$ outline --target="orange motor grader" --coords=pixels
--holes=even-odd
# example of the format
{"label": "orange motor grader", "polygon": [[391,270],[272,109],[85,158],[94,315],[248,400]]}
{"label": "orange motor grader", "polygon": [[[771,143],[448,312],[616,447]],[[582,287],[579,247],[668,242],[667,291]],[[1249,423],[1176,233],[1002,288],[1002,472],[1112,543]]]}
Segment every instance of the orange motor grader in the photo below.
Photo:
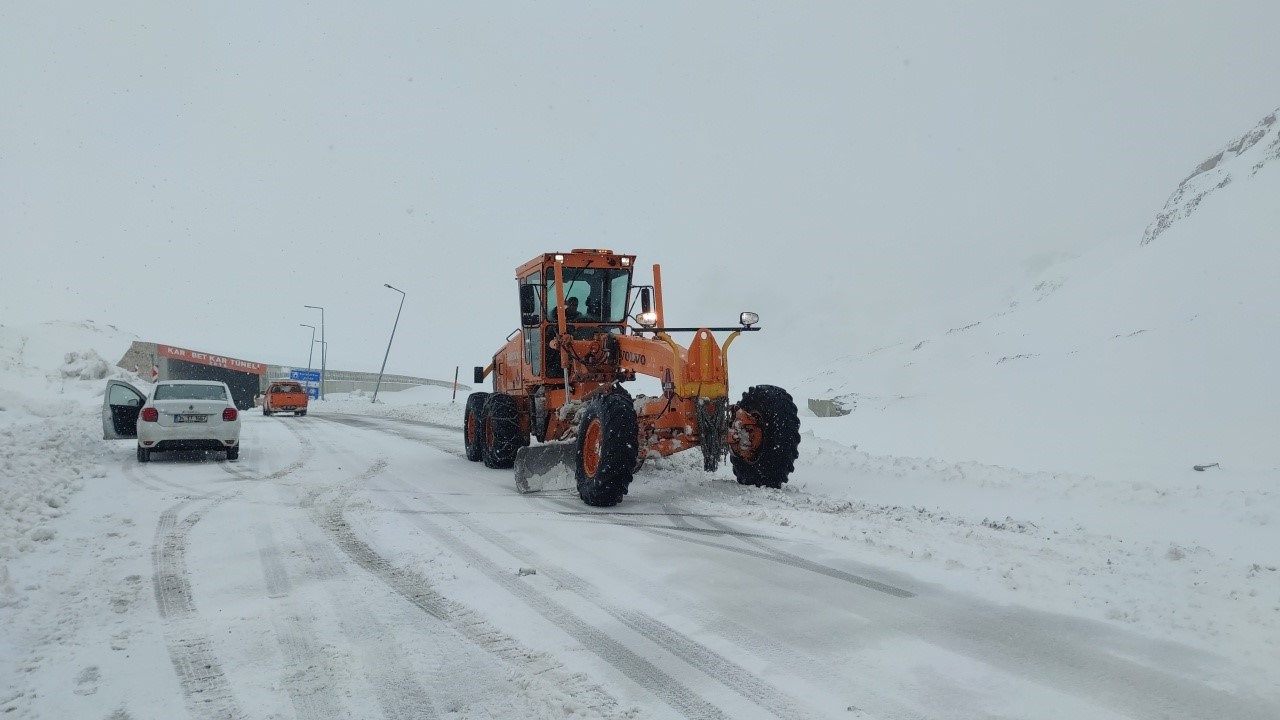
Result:
{"label": "orange motor grader", "polygon": [[[653,265],[653,285],[638,286],[633,283],[635,256],[597,249],[541,254],[517,268],[521,324],[486,367],[475,367],[475,384],[492,377],[492,392],[472,392],[465,404],[465,449],[467,458],[493,468],[515,468],[517,489],[524,493],[542,489],[543,476],[556,467],[573,467],[578,493],[588,506],[617,505],[626,494],[633,475],[647,457],[669,455],[695,447],[701,448],[705,469],[713,471],[727,454],[739,484],[777,488],[788,480],[798,453],[799,421],[793,398],[779,386],[760,385],[749,388],[737,403],[729,403],[726,352],[740,333],[759,330],[755,313],[741,313],[739,327],[664,327],[660,266]],[[632,397],[622,386],[639,375],[660,379],[661,395]],[[688,332],[694,336],[686,349],[671,334]],[[722,347],[712,334],[717,330],[730,332]]]}

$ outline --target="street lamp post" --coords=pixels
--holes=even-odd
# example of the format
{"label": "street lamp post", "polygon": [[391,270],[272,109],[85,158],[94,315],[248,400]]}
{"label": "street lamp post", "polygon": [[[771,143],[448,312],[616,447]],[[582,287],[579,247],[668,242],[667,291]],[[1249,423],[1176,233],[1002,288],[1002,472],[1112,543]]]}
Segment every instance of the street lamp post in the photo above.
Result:
{"label": "street lamp post", "polygon": [[320,400],[325,399],[327,342],[325,340],[325,335],[324,308],[320,306],[303,305],[307,308],[320,310],[322,319],[321,326],[322,362],[320,388]]}
{"label": "street lamp post", "polygon": [[[322,345],[322,369],[325,364],[325,360],[327,356],[327,342],[321,340],[317,340],[312,343],[318,343]],[[322,371],[322,379],[323,377],[323,369]]]}
{"label": "street lamp post", "polygon": [[377,394],[380,386],[394,336],[406,294],[402,291],[394,287],[384,283],[384,287],[388,288],[400,293],[402,295],[400,302],[386,352],[384,355],[384,360],[381,367],[371,402],[376,403]]}
{"label": "street lamp post", "polygon": [[[311,328],[312,334],[311,341],[309,344],[308,374],[308,379],[312,370],[312,362],[315,340],[315,326],[300,323],[300,326]],[[309,379],[305,382],[310,383]]]}

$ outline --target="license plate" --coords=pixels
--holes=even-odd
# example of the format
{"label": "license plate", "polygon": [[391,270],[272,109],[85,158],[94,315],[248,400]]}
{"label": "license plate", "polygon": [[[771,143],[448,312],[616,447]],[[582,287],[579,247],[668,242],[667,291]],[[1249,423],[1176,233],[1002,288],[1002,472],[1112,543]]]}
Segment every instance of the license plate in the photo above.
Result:
{"label": "license plate", "polygon": [[206,423],[209,415],[201,414],[178,414],[174,416],[174,423]]}

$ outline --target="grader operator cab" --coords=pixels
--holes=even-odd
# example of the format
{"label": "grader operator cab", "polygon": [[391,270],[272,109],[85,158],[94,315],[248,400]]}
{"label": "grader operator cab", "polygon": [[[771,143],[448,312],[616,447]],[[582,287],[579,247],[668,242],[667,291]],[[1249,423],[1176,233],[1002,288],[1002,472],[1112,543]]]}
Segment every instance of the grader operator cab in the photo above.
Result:
{"label": "grader operator cab", "polygon": [[[739,484],[777,488],[787,481],[798,455],[799,421],[793,398],[779,386],[759,385],[748,389],[737,403],[729,403],[727,349],[742,332],[757,331],[758,315],[744,311],[736,327],[667,327],[664,323],[660,266],[653,265],[653,285],[637,286],[633,281],[635,256],[595,249],[577,249],[570,252],[540,254],[517,269],[521,324],[486,367],[475,367],[475,383],[492,377],[492,392],[472,392],[465,404],[465,449],[467,458],[493,468],[515,468],[517,489],[524,493],[542,489],[544,476],[556,467],[573,467],[578,494],[588,506],[618,505],[645,459],[700,447],[706,471],[714,471],[727,454]],[[622,385],[641,374],[661,380],[662,395],[632,397]],[[687,348],[671,337],[677,333],[693,333]],[[712,335],[718,330],[730,332],[722,347]]]}

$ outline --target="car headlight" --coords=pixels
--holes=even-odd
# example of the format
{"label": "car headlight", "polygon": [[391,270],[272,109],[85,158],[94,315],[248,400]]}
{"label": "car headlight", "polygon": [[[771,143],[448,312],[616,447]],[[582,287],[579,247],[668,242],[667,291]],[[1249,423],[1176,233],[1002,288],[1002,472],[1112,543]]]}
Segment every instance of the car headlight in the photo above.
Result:
{"label": "car headlight", "polygon": [[744,326],[749,327],[759,322],[759,314],[752,312],[742,312],[740,315],[740,324]]}

